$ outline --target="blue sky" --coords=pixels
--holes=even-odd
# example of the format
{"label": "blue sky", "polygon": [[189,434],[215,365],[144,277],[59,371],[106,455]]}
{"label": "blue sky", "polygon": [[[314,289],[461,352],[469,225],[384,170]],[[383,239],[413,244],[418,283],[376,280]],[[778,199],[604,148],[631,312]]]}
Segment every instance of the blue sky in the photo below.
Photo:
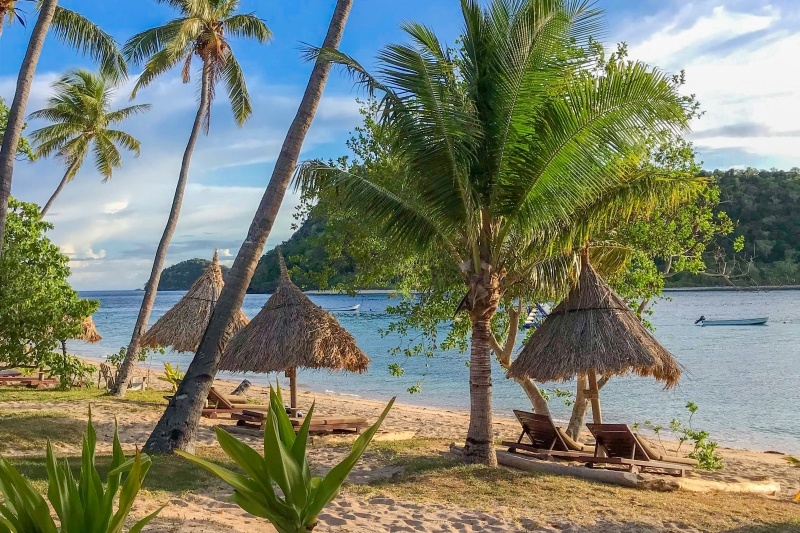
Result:
{"label": "blue sky", "polygon": [[[607,12],[607,30],[600,38],[609,45],[625,40],[632,56],[673,72],[687,70],[687,92],[696,93],[706,112],[691,135],[707,168],[800,166],[800,59],[800,10],[794,0],[600,0],[597,4]],[[287,126],[294,115],[311,67],[300,59],[300,43],[321,43],[335,0],[241,0],[241,12],[256,12],[272,29],[275,39],[266,46],[235,40],[232,45],[243,67],[254,104],[254,117],[241,129],[234,125],[222,91],[213,109],[210,135],[198,141],[181,218],[168,258],[169,264],[193,257],[210,257],[216,247],[229,262],[242,240],[269,177]],[[77,289],[129,289],[144,285],[171,201],[181,157],[195,110],[196,86],[182,84],[176,71],[140,93],[137,103],[153,103],[152,112],[127,122],[124,127],[142,141],[141,158],[129,157],[106,185],[88,163],[61,195],[47,217],[57,226],[50,236],[72,258],[72,282]],[[430,25],[444,41],[453,43],[461,28],[458,0],[355,0],[341,49],[369,65],[380,46],[404,39],[397,25],[410,19]],[[344,142],[359,119],[356,92],[344,74],[333,73],[301,158],[338,156],[345,153]],[[171,10],[154,2],[61,0],[63,6],[81,11],[123,43],[132,34],[172,18]],[[18,163],[12,193],[22,200],[44,203],[59,181],[62,169],[53,161],[40,161],[34,164]],[[40,109],[49,94],[49,85],[64,70],[89,63],[50,38],[39,65],[28,111]],[[30,14],[28,30],[17,25],[5,28],[0,41],[0,96],[11,101],[16,75],[34,18]],[[289,195],[266,248],[288,239],[296,198]],[[131,82],[119,90],[117,105],[125,105]]]}

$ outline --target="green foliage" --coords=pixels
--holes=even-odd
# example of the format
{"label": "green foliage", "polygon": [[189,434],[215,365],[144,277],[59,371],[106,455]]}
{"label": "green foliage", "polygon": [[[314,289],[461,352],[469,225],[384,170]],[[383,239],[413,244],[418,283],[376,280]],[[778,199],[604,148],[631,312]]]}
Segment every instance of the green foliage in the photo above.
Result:
{"label": "green foliage", "polygon": [[79,358],[71,354],[61,354],[53,352],[48,359],[44,360],[44,366],[48,367],[52,375],[59,377],[61,389],[68,389],[75,385],[81,387],[91,385],[93,376],[97,369],[95,366],[84,362]]}
{"label": "green foliage", "polygon": [[[693,449],[688,456],[699,461],[698,469],[706,470],[718,470],[724,468],[723,457],[718,453],[719,444],[709,439],[710,435],[707,431],[694,429],[691,421],[700,408],[694,403],[688,402],[686,406],[689,416],[685,423],[678,419],[673,419],[667,426],[680,443],[677,451],[679,452],[684,443],[689,442],[693,443]],[[648,420],[642,425],[653,431],[661,442],[660,432],[665,427],[660,424],[655,424]],[[635,430],[643,426],[637,423],[632,426]]]}
{"label": "green foliage", "polygon": [[[34,152],[30,145],[29,141],[26,137],[22,136],[17,149],[17,158],[31,161],[35,160],[36,157]],[[0,95],[0,144],[2,144],[4,134],[8,123],[9,109],[4,100]],[[24,124],[23,129],[27,128],[27,124]],[[0,19],[0,24],[3,22]]]}
{"label": "green foliage", "polygon": [[[111,354],[106,356],[106,362],[115,366],[119,366],[125,359],[127,355],[127,347],[121,347],[117,353]],[[151,353],[158,353],[162,354],[166,353],[164,348],[153,350],[145,348],[141,348],[138,355],[137,360],[139,362],[145,362]]]}
{"label": "green foliage", "polygon": [[133,36],[128,40],[123,49],[126,58],[136,64],[143,64],[143,71],[137,80],[132,93],[134,97],[140,89],[148,86],[158,77],[179,64],[183,64],[182,79],[184,83],[190,82],[192,58],[198,56],[208,74],[207,85],[209,100],[207,108],[202,110],[205,114],[205,129],[207,133],[210,122],[211,101],[214,97],[216,84],[220,82],[224,84],[235,120],[240,127],[253,114],[250,99],[241,68],[234,55],[229,41],[230,37],[253,39],[260,43],[268,42],[273,35],[264,22],[252,13],[241,14],[235,12],[239,6],[239,0],[172,0],[166,3],[177,10],[180,15],[162,26],[151,28]]}
{"label": "green foliage", "polygon": [[158,379],[166,382],[171,384],[173,392],[177,391],[178,386],[180,382],[185,376],[185,372],[181,372],[177,365],[173,368],[170,363],[164,362],[164,376],[159,376]]}
{"label": "green foliage", "polygon": [[568,407],[574,405],[576,393],[570,390],[558,388],[549,389],[545,388],[539,388],[542,396],[546,402],[550,402],[554,397],[562,400],[565,406]]}
{"label": "green foliage", "polygon": [[[247,512],[269,520],[279,533],[294,533],[309,532],[316,526],[319,513],[338,495],[341,486],[369,444],[394,403],[394,398],[390,401],[376,423],[357,438],[351,452],[323,478],[312,476],[306,455],[308,433],[314,406],[310,408],[301,428],[296,433],[284,408],[279,389],[270,389],[270,408],[265,429],[263,455],[236,439],[218,426],[215,428],[218,440],[225,453],[244,471],[244,475],[233,472],[214,463],[177,449],[178,454],[215,475],[234,488],[233,501]],[[275,485],[281,489],[282,497],[275,493]]]}
{"label": "green foliage", "polygon": [[0,264],[0,331],[0,361],[7,366],[25,366],[40,367],[48,365],[52,360],[52,352],[59,348],[60,342],[81,336],[81,322],[99,308],[99,302],[81,299],[66,281],[70,273],[69,260],[47,237],[46,232],[53,227],[41,219],[37,205],[19,202],[12,198],[9,203],[6,232]]}
{"label": "green foliage", "polygon": [[[158,287],[158,291],[183,291],[188,290],[195,281],[200,277],[203,272],[212,262],[205,259],[195,258],[174,264],[164,269],[161,275]],[[226,277],[229,270],[228,266],[220,265],[224,278]]]}
{"label": "green foliage", "polygon": [[[5,459],[0,458],[0,492],[4,500],[0,507],[0,533],[121,533],[143,480],[151,466],[149,457],[137,452],[134,459],[125,459],[116,429],[113,442],[113,456],[105,484],[101,480],[95,464],[96,433],[92,423],[90,410],[87,431],[84,436],[79,478],[75,478],[67,460],[60,462],[56,458],[52,444],[48,441],[46,462],[48,481],[47,497],[61,523],[58,527],[50,514],[48,503],[29,482]],[[157,511],[139,521],[129,529],[129,533],[137,533],[161,511]],[[113,507],[118,495],[119,499],[116,512]]]}

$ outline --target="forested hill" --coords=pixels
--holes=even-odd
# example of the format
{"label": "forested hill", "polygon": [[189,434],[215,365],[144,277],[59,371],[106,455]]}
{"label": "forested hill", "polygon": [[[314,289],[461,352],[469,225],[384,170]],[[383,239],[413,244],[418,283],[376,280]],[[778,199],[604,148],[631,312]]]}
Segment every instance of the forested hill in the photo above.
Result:
{"label": "forested hill", "polygon": [[[204,259],[194,258],[173,265],[165,269],[162,273],[159,283],[158,290],[162,291],[179,290],[188,290],[194,282],[211,263],[211,261]],[[228,267],[221,265],[223,277],[227,276]]]}
{"label": "forested hill", "polygon": [[[725,211],[737,225],[733,234],[719,244],[732,255],[730,244],[735,236],[745,235],[745,250],[741,257],[754,260],[745,275],[731,279],[737,285],[787,285],[800,284],[800,168],[788,171],[747,169],[707,172],[717,180],[721,190],[720,209]],[[313,272],[320,272],[329,261],[325,249],[312,244],[308,239],[325,231],[325,221],[312,218],[300,227],[291,238],[281,245],[290,269],[298,263],[301,256]],[[209,261],[194,259],[172,266],[164,271],[159,290],[187,289]],[[279,276],[276,250],[271,250],[261,258],[250,287],[249,292],[268,293],[275,289]],[[353,275],[353,265],[345,258],[338,258],[329,265],[333,274],[330,285],[335,285]],[[704,285],[716,285],[724,283],[721,279],[704,276],[678,276],[669,280],[669,286]],[[310,278],[302,268],[292,272],[293,281],[302,288],[308,290],[323,288],[314,278]]]}

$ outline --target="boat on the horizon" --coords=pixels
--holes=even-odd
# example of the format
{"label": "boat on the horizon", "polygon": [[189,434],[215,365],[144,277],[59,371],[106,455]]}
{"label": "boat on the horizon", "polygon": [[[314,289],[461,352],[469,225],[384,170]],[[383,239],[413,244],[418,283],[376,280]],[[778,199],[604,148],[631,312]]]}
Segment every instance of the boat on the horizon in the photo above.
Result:
{"label": "boat on the horizon", "polygon": [[339,308],[322,308],[326,311],[331,312],[354,312],[359,310],[361,304],[357,304],[352,306]]}
{"label": "boat on the horizon", "polygon": [[711,320],[707,319],[702,315],[695,323],[695,325],[706,326],[753,326],[764,325],[768,322],[769,317],[750,318],[742,319],[721,319]]}

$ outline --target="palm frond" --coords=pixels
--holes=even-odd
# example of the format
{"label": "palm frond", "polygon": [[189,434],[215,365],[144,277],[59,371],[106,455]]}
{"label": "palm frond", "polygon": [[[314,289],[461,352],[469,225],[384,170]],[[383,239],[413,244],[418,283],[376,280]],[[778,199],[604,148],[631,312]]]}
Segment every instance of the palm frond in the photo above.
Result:
{"label": "palm frond", "polygon": [[423,251],[435,243],[443,247],[455,259],[461,260],[451,235],[447,233],[446,225],[435,219],[435,214],[421,210],[411,199],[404,198],[374,182],[368,177],[330,166],[318,161],[310,161],[299,166],[294,178],[295,189],[301,189],[305,191],[322,190],[335,191],[336,200],[342,207],[369,206],[369,209],[358,209],[368,220],[378,226],[386,237],[390,238],[400,246],[411,246]]}
{"label": "palm frond", "polygon": [[135,64],[140,64],[157,52],[161,50],[170,42],[171,42],[180,31],[187,19],[185,17],[172,20],[161,26],[149,29],[134,35],[123,46],[122,53],[127,60]]}
{"label": "palm frond", "polygon": [[95,137],[93,146],[94,164],[98,171],[102,174],[104,182],[111,178],[114,169],[122,166],[122,158],[119,151],[111,140],[105,134]]}
{"label": "palm frond", "polygon": [[265,43],[270,41],[273,36],[272,32],[263,20],[258,18],[254,13],[234,15],[224,20],[223,25],[227,34],[233,37],[240,38],[251,38],[255,39],[260,43]]}
{"label": "palm frond", "polygon": [[128,73],[127,65],[113,38],[84,16],[75,12],[57,5],[52,22],[52,30],[59,39],[81,52],[88,55],[98,62],[103,75],[116,82],[126,78]]}
{"label": "palm frond", "polygon": [[139,104],[130,106],[108,113],[105,118],[108,124],[110,124],[122,121],[132,116],[142,114],[148,111],[152,108],[152,104]]}
{"label": "palm frond", "polygon": [[222,72],[222,76],[225,84],[235,120],[238,125],[242,126],[252,114],[252,108],[243,73],[239,64],[231,52],[226,61]]}
{"label": "palm frond", "polygon": [[183,59],[183,56],[176,55],[173,51],[164,49],[151,56],[135,84],[131,94],[131,99],[135,98],[139,90],[151,84],[157,77],[171,69]]}
{"label": "palm frond", "polygon": [[121,146],[127,150],[133,152],[135,157],[139,157],[141,150],[140,142],[130,134],[117,130],[105,130],[102,134],[106,139]]}

